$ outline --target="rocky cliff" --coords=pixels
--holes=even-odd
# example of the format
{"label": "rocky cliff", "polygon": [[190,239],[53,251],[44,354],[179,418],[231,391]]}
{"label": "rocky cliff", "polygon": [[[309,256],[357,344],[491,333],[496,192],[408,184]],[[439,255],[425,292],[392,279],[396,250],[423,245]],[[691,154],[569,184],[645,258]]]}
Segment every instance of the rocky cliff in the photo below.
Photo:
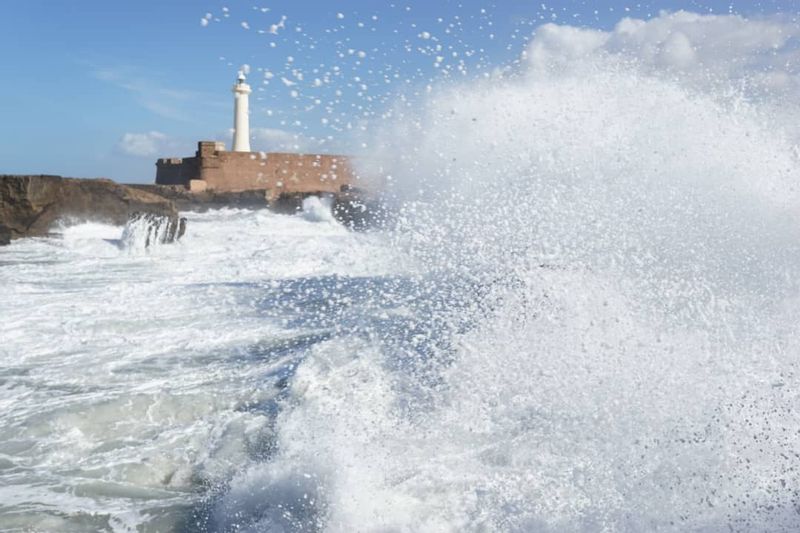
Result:
{"label": "rocky cliff", "polygon": [[107,179],[78,179],[44,175],[0,175],[0,244],[5,244],[16,238],[48,235],[56,221],[77,223],[91,221],[120,225],[126,224],[134,215],[141,214],[164,218],[170,229],[166,234],[174,238],[180,236],[181,225],[177,210],[172,202],[158,195],[118,184]]}
{"label": "rocky cliff", "polygon": [[217,191],[211,190],[199,192],[192,192],[181,186],[141,184],[130,184],[129,187],[160,196],[173,202],[179,211],[189,211],[202,212],[212,209],[230,208],[253,209],[269,208],[269,191],[265,189],[257,189],[241,191]]}

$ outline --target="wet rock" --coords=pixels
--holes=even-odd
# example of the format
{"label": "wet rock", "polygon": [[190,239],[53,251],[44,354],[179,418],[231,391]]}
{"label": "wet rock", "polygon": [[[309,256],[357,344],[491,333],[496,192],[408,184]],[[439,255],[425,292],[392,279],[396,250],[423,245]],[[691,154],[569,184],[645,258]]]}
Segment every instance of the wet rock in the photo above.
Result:
{"label": "wet rock", "polygon": [[303,201],[310,196],[326,196],[321,194],[294,192],[289,193],[285,192],[280,194],[271,201],[269,206],[272,211],[279,214],[296,214],[302,212],[303,208]]}
{"label": "wet rock", "polygon": [[[48,175],[0,175],[0,244],[17,238],[47,235],[57,222],[70,223],[80,223],[90,221],[124,226],[138,212],[164,217],[178,229],[180,224],[177,210],[172,202],[160,196],[144,191],[121,185],[106,179],[79,179]],[[179,233],[176,228],[174,235]]]}
{"label": "wet rock", "polygon": [[126,248],[139,247],[148,248],[157,244],[164,244],[173,242],[183,236],[185,231],[186,219],[145,212],[137,212],[131,216],[123,232],[122,243]]}
{"label": "wet rock", "polygon": [[0,245],[6,245],[10,243],[11,239],[11,233],[9,229],[4,226],[0,225]]}
{"label": "wet rock", "polygon": [[272,211],[281,214],[294,214],[302,212],[304,207],[304,200],[312,196],[317,196],[329,203],[333,215],[338,221],[352,230],[361,231],[381,226],[388,220],[388,211],[382,201],[376,196],[355,188],[344,188],[341,192],[335,194],[329,193],[283,193],[273,200],[269,206]]}
{"label": "wet rock", "polygon": [[179,210],[202,212],[211,209],[229,208],[256,209],[268,208],[275,213],[291,215],[302,212],[304,200],[312,196],[329,199],[332,206],[333,215],[343,224],[354,230],[363,230],[382,225],[387,222],[390,213],[379,197],[372,192],[349,186],[343,186],[338,193],[324,192],[277,192],[264,189],[230,192],[209,190],[198,192],[191,191],[182,186],[150,185],[129,185],[133,188],[159,195],[172,201]]}
{"label": "wet rock", "polygon": [[332,208],[333,213],[337,220],[351,229],[360,231],[381,226],[388,222],[390,213],[385,203],[377,196],[366,191],[350,187],[343,187],[342,191],[334,197]]}

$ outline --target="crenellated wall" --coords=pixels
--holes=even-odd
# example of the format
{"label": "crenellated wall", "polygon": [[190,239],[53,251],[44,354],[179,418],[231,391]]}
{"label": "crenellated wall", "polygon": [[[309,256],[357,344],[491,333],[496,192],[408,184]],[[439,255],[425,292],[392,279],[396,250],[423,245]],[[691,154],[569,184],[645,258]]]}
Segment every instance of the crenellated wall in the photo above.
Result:
{"label": "crenellated wall", "polygon": [[193,180],[202,180],[206,189],[214,191],[242,191],[256,189],[267,189],[275,196],[285,193],[339,192],[344,185],[355,186],[358,180],[349,158],[345,156],[312,154],[238,152],[225,151],[223,143],[201,141],[195,157],[179,159],[158,159],[156,183],[162,185],[182,185],[189,189],[201,189],[194,184],[189,184]]}
{"label": "crenellated wall", "polygon": [[156,182],[165,185],[186,185],[192,179],[198,179],[195,177],[200,175],[197,166],[197,158],[166,158],[164,159],[159,159],[156,164],[157,168]]}

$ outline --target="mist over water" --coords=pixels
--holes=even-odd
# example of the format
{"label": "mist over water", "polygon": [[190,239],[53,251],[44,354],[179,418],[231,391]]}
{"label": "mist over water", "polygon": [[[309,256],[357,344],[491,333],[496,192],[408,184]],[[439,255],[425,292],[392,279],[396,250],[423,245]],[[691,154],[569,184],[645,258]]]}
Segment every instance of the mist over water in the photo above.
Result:
{"label": "mist over water", "polygon": [[[800,429],[794,383],[797,367],[798,164],[796,131],[777,105],[794,110],[795,102],[756,99],[747,94],[664,74],[599,53],[554,70],[534,68],[482,82],[440,88],[420,112],[387,127],[385,162],[405,209],[392,239],[434,274],[468,281],[467,285],[439,287],[457,302],[472,301],[458,313],[472,317],[466,331],[451,331],[434,381],[392,388],[397,372],[379,357],[365,382],[342,383],[328,365],[308,366],[310,381],[299,381],[302,408],[282,413],[286,455],[240,480],[247,488],[226,498],[233,509],[248,490],[279,476],[273,468],[311,470],[314,501],[324,501],[324,529],[493,530],[511,531],[792,530],[799,526],[796,440]],[[357,369],[376,356],[367,350],[352,366]],[[422,413],[405,407],[424,396]],[[279,520],[271,515],[258,528]]]}
{"label": "mist over water", "polygon": [[25,240],[0,251],[2,357],[0,439],[0,525],[50,530],[307,531],[793,531],[800,528],[800,401],[798,397],[800,221],[797,105],[788,92],[743,88],[737,72],[696,73],[674,42],[663,55],[617,54],[621,38],[579,34],[566,57],[551,55],[562,34],[551,26],[528,50],[523,66],[477,81],[437,85],[416,113],[404,109],[382,127],[373,157],[392,178],[388,195],[399,212],[391,229],[354,234],[335,223],[322,201],[308,200],[300,217],[231,210],[192,216],[182,243],[143,251],[116,228],[87,225],[66,230],[62,239]]}

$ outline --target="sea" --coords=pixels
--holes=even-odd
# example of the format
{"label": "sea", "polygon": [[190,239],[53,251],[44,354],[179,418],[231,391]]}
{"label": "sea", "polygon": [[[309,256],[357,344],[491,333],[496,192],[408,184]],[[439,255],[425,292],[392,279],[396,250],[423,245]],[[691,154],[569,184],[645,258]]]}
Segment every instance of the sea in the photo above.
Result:
{"label": "sea", "polygon": [[311,197],[297,215],[234,209],[186,212],[187,233],[178,243],[146,246],[138,228],[63,222],[49,237],[18,240],[0,250],[0,531],[351,532],[699,532],[800,531],[800,160],[794,107],[728,90],[689,85],[624,64],[596,61],[569,71],[494,77],[435,88],[422,105],[376,134],[375,154],[387,175],[391,219],[364,231],[352,231],[332,217],[325,202]]}

